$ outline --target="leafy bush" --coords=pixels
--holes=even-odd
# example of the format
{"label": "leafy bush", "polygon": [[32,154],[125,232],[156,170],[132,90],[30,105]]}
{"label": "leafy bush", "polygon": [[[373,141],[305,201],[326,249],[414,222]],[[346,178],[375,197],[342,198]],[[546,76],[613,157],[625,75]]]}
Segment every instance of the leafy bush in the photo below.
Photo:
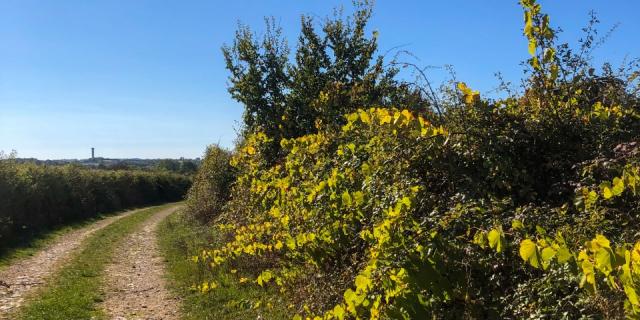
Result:
{"label": "leafy bush", "polygon": [[191,183],[189,179],[181,175],[159,172],[135,171],[117,171],[95,170],[72,165],[62,166],[48,166],[32,164],[19,164],[9,158],[0,160],[0,238],[4,245],[17,238],[27,238],[28,236],[55,226],[95,216],[101,213],[110,212],[132,207],[179,200],[184,196]]}
{"label": "leafy bush", "polygon": [[230,165],[231,153],[221,148],[217,145],[212,145],[207,148],[204,159],[194,178],[193,184],[188,193],[187,202],[187,212],[202,222],[209,222],[222,211],[223,207],[229,199],[231,185],[235,178],[235,169]]}
{"label": "leafy bush", "polygon": [[244,127],[243,135],[262,131],[273,139],[264,153],[265,160],[272,161],[282,156],[278,142],[283,138],[293,138],[312,133],[323,127],[339,128],[343,123],[342,115],[367,105],[390,106],[400,104],[410,104],[408,108],[425,110],[430,103],[421,93],[421,89],[408,82],[399,82],[395,77],[399,71],[393,62],[387,62],[382,55],[376,56],[378,35],[374,31],[369,37],[365,31],[372,12],[372,1],[354,1],[356,9],[352,16],[343,19],[341,10],[336,10],[335,17],[327,17],[318,29],[312,16],[303,15],[301,19],[301,33],[298,39],[294,59],[290,59],[290,49],[282,35],[282,31],[272,19],[267,19],[266,32],[260,39],[246,26],[240,24],[232,45],[222,47],[227,68],[230,72],[228,89],[232,97],[244,105],[243,123]]}
{"label": "leafy bush", "polygon": [[[279,288],[299,317],[332,319],[355,318],[454,318],[606,318],[637,317],[640,312],[640,241],[640,209],[636,190],[640,180],[640,90],[638,65],[634,62],[615,71],[607,64],[597,73],[587,60],[594,37],[589,31],[577,54],[566,45],[555,45],[556,33],[534,0],[522,0],[530,55],[522,91],[496,100],[486,99],[460,81],[444,89],[439,111],[408,108],[399,109],[364,103],[334,122],[337,126],[317,126],[317,132],[287,138],[259,129],[248,134],[231,161],[239,173],[216,229],[226,241],[203,251],[195,260],[216,270],[237,269],[238,282]],[[204,292],[217,286],[208,281],[199,287]],[[282,151],[274,160],[272,149],[275,143]],[[317,99],[326,99],[326,93],[320,92]]]}

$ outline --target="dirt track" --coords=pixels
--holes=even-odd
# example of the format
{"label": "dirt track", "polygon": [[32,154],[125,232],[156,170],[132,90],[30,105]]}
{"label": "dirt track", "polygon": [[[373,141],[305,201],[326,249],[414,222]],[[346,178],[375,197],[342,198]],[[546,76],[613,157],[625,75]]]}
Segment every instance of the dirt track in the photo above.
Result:
{"label": "dirt track", "polygon": [[164,274],[165,269],[164,260],[158,250],[156,231],[158,224],[179,207],[170,207],[155,214],[142,224],[138,229],[128,236],[117,249],[112,261],[106,268],[105,275],[105,299],[101,307],[108,315],[110,319],[178,319],[179,301],[170,294],[165,285]]}
{"label": "dirt track", "polygon": [[59,237],[55,242],[33,256],[17,261],[0,271],[0,319],[9,319],[9,314],[15,311],[23,302],[26,296],[38,288],[45,284],[49,277],[61,268],[74,251],[79,248],[83,240],[98,230],[103,228],[117,220],[133,213],[138,210],[132,210],[116,216],[109,217],[87,226],[70,232]]}

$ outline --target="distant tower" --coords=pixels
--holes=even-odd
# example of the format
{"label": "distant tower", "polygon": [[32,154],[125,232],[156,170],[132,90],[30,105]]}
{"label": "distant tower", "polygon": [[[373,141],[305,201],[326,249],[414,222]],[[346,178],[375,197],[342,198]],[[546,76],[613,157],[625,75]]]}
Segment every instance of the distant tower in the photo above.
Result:
{"label": "distant tower", "polygon": [[91,159],[94,160],[95,158],[95,154],[94,152],[95,150],[93,146],[91,149]]}

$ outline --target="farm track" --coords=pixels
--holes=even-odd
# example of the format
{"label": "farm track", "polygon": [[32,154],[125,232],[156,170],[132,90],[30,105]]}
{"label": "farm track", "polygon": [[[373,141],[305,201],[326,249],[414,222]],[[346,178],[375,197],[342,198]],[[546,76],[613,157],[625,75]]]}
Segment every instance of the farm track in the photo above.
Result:
{"label": "farm track", "polygon": [[0,319],[9,319],[10,314],[17,310],[22,304],[28,295],[44,285],[48,281],[50,276],[59,270],[76,250],[81,246],[82,242],[92,234],[99,230],[124,217],[130,215],[140,210],[131,210],[115,216],[108,217],[85,227],[70,232],[61,236],[52,244],[33,256],[19,260],[0,271]]}
{"label": "farm track", "polygon": [[116,250],[111,263],[107,265],[105,272],[105,298],[101,306],[110,319],[122,320],[127,319],[161,319],[165,320],[178,319],[179,302],[167,289],[164,276],[165,272],[165,262],[159,251],[156,234],[159,223],[178,208],[174,206],[163,210],[155,214],[148,219],[135,231],[127,236]]}

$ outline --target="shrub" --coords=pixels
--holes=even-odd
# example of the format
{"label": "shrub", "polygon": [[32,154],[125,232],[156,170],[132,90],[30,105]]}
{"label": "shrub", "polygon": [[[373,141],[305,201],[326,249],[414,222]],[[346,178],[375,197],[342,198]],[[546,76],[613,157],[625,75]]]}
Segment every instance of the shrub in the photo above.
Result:
{"label": "shrub", "polygon": [[221,148],[217,145],[212,145],[207,148],[204,159],[194,178],[193,185],[188,193],[187,202],[187,212],[202,222],[208,222],[221,213],[224,205],[229,200],[231,184],[235,179],[235,169],[230,165],[231,153]]}
{"label": "shrub", "polygon": [[[640,312],[640,243],[637,238],[640,230],[637,189],[640,179],[640,103],[637,65],[632,64],[615,73],[607,64],[599,74],[586,59],[592,41],[587,40],[577,55],[564,45],[555,45],[555,33],[536,1],[522,0],[530,55],[522,93],[495,100],[485,99],[461,81],[446,89],[441,118],[431,111],[364,106],[336,120],[340,127],[319,127],[315,133],[284,139],[267,131],[248,134],[231,161],[238,171],[231,198],[215,227],[225,241],[203,251],[195,260],[208,267],[237,269],[238,282],[279,288],[300,316],[313,319],[382,318],[422,319],[427,318],[606,318],[637,317]],[[273,160],[272,145],[281,147],[281,156]],[[199,287],[203,292],[217,286],[214,282]]]}
{"label": "shrub", "polygon": [[4,245],[18,238],[24,238],[55,226],[92,217],[102,213],[163,202],[177,201],[183,198],[191,183],[186,176],[161,172],[133,171],[113,171],[89,169],[74,165],[58,166],[50,166],[31,164],[19,164],[11,159],[1,159],[0,164],[0,222],[1,220],[0,237]]}

